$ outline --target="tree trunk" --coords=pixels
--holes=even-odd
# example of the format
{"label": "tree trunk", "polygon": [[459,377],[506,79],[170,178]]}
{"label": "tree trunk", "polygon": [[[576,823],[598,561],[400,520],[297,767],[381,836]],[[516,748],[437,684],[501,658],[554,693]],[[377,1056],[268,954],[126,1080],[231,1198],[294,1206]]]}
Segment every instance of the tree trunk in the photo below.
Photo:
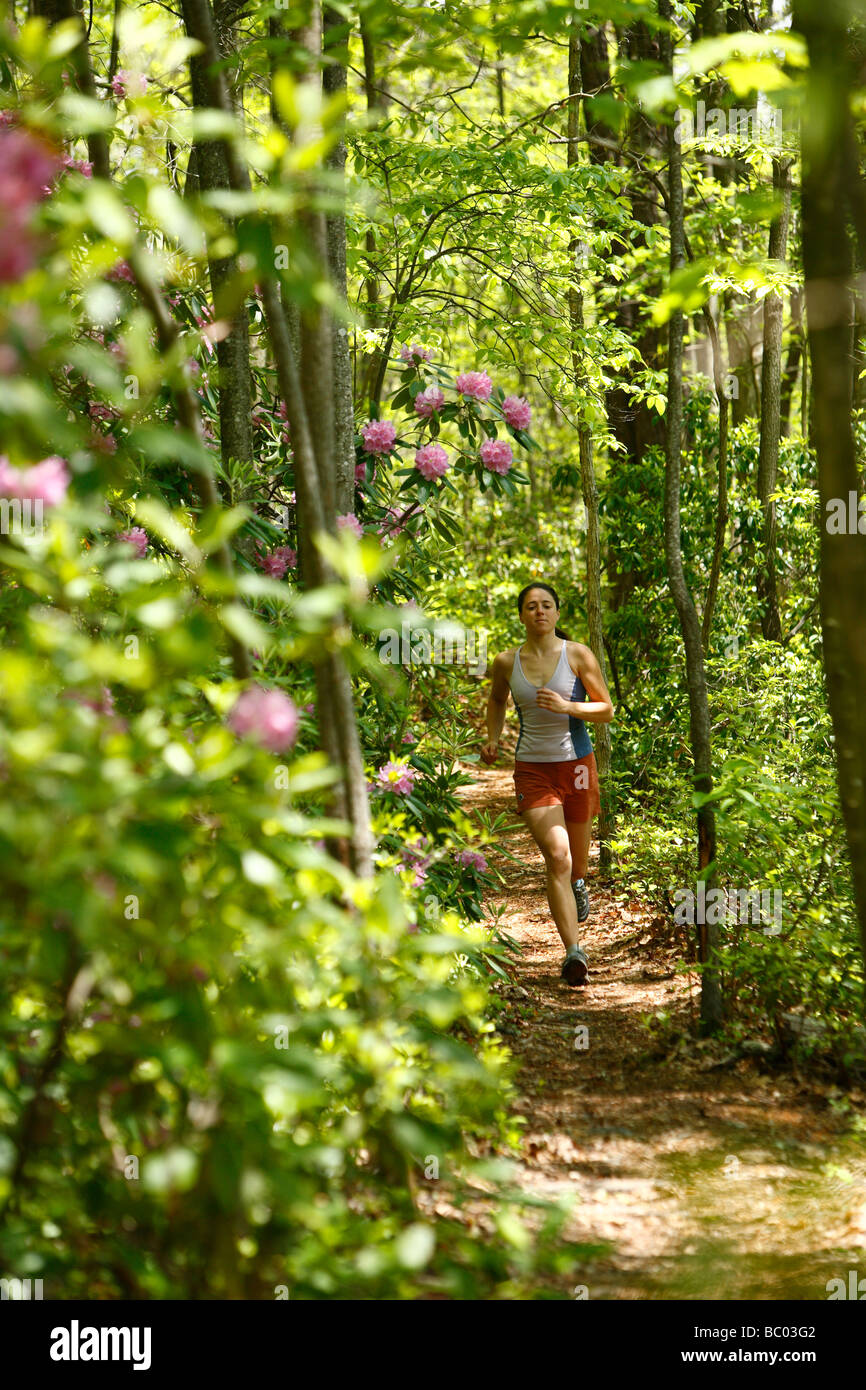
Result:
{"label": "tree trunk", "polygon": [[[666,413],[665,534],[665,554],[670,588],[679,618],[684,643],[689,700],[691,745],[694,761],[693,785],[696,792],[705,795],[712,791],[710,720],[700,627],[694,602],[686,580],[682,561],[680,501],[683,412],[683,354],[684,314],[678,309],[670,317],[668,337],[668,397]],[[703,967],[700,1010],[702,1030],[707,1033],[717,1029],[722,1020],[722,1002],[718,967],[713,960],[718,946],[718,926],[706,922],[698,925],[698,956]],[[681,150],[672,124],[668,136],[669,171],[670,271],[674,275],[685,264],[684,219]],[[698,874],[704,874],[708,891],[713,879],[716,854],[715,816],[710,804],[702,804],[697,812],[697,844]],[[667,34],[662,38],[667,66],[672,71],[672,40]],[[671,21],[671,0],[659,0],[659,15],[667,21]]]}
{"label": "tree trunk", "polygon": [[[335,506],[338,515],[354,512],[354,477],[355,461],[352,375],[347,323],[334,320],[332,328],[333,361],[332,370],[335,410]],[[323,68],[323,87],[326,98],[346,91],[347,79],[345,61],[345,21],[336,10],[326,7],[323,13],[324,33],[323,47],[332,61]],[[347,257],[345,212],[340,212],[326,216],[327,259],[332,280],[342,305],[347,303]],[[344,196],[345,186],[346,144],[342,136],[328,157],[328,166],[338,175]]]}
{"label": "tree trunk", "polygon": [[[803,357],[804,331],[802,306],[803,294],[798,287],[791,292],[791,319],[789,349],[781,384],[780,419],[780,429],[781,437],[788,437],[790,433],[793,399]],[[801,431],[804,423],[801,419]]]}
{"label": "tree trunk", "polygon": [[[231,324],[231,332],[217,344],[218,388],[218,404],[220,423],[220,449],[223,466],[227,468],[231,459],[248,462],[253,459],[252,408],[252,382],[250,366],[249,320],[245,302],[233,305],[228,302],[238,275],[237,259],[234,255],[217,259],[208,254],[208,262],[215,319],[228,318]],[[224,144],[216,141],[201,141],[195,147],[194,173],[195,185],[199,194],[229,189],[229,176]],[[199,109],[208,107],[208,88],[203,57],[194,54],[190,59],[190,75],[193,107]],[[220,29],[220,53],[225,58],[231,55],[231,29]],[[187,3],[182,0],[183,20],[187,22]]]}
{"label": "tree trunk", "polygon": [[[598,493],[593,458],[591,429],[581,408],[578,434],[582,493],[587,520],[586,543],[587,607],[590,646],[600,666],[603,678],[607,681],[603,633]],[[611,737],[609,724],[599,723],[595,729],[595,741],[601,797],[601,808],[598,827],[600,870],[608,871],[611,861],[610,842],[615,832],[615,823],[611,801]],[[584,327],[583,293],[578,280],[579,271],[575,263],[579,238],[572,236],[569,246],[569,309],[572,344],[572,372],[576,388],[586,390],[586,376],[582,342]],[[582,91],[580,38],[572,22],[569,41],[569,90],[567,162],[569,169],[578,163],[579,143],[580,99],[571,95]]]}
{"label": "tree trunk", "polygon": [[725,390],[726,385],[718,330],[709,306],[704,306],[704,316],[712,351],[713,375],[719,413],[719,433],[717,463],[717,510],[713,553],[702,622],[701,640],[704,652],[708,652],[712,625],[712,620],[718,589],[718,585],[727,534],[728,510],[728,497],[727,480],[729,403]]}
{"label": "tree trunk", "polygon": [[[362,17],[360,24],[364,69],[364,87],[368,116],[375,112],[384,115],[388,105],[386,95],[379,89],[376,78],[375,50],[369,28]],[[366,297],[366,322],[369,329],[380,328],[381,301],[379,280],[375,262],[377,248],[375,231],[371,228],[366,231],[365,242],[367,257],[367,265],[364,282]],[[358,392],[365,413],[371,403],[377,407],[381,394],[381,382],[386,368],[381,347],[375,349],[362,357],[361,384]]]}
{"label": "tree trunk", "polygon": [[858,498],[858,472],[851,418],[850,332],[851,328],[851,245],[842,211],[846,203],[845,150],[850,118],[849,105],[853,85],[845,58],[848,25],[855,11],[845,0],[794,0],[793,25],[807,40],[810,66],[802,119],[802,233],[809,348],[812,369],[814,438],[817,453],[821,510],[821,611],[826,679],[834,733],[837,770],[863,953],[866,960],[866,723],[866,538],[854,527],[835,533],[828,530],[828,505],[838,498],[847,510],[850,497]]}
{"label": "tree trunk", "polygon": [[[282,302],[278,275],[273,267],[261,270],[263,302],[281,397],[285,403],[292,443],[296,491],[312,539],[320,532],[335,534],[333,471],[333,407],[330,388],[331,353],[324,315],[316,313],[301,321],[301,376]],[[352,830],[345,854],[340,840],[334,846],[361,878],[373,873],[368,797],[350,677],[338,643],[347,626],[345,616],[338,611],[323,643],[324,653],[314,667],[320,730],[328,757],[339,770],[334,813],[349,820]],[[211,107],[230,113],[231,102],[219,61],[209,0],[183,0],[188,33],[202,44]],[[320,213],[306,213],[302,225],[312,243],[312,258],[326,267],[324,220]],[[225,143],[231,189],[246,193],[250,188],[249,172],[232,143]],[[327,559],[311,544],[308,583],[318,588],[337,579]]]}
{"label": "tree trunk", "polygon": [[[773,291],[764,298],[763,352],[761,386],[760,446],[758,464],[758,493],[763,515],[763,551],[757,570],[757,591],[761,604],[761,622],[763,635],[767,640],[781,641],[782,633],[778,601],[776,573],[776,510],[772,495],[776,487],[779,451],[781,404],[781,359],[783,298]],[[785,263],[791,200],[790,161],[777,158],[773,160],[773,187],[781,196],[781,208],[770,227],[768,259]]]}

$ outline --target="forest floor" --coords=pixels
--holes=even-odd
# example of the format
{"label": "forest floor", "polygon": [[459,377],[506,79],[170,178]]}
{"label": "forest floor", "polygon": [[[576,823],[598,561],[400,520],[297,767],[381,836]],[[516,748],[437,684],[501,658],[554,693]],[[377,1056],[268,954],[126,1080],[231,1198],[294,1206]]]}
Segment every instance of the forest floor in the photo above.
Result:
{"label": "forest floor", "polygon": [[[601,883],[594,843],[588,879],[592,909],[581,941],[591,966],[585,988],[570,988],[558,976],[564,953],[546,901],[543,859],[515,810],[511,769],[461,766],[477,780],[460,792],[467,811],[508,812],[515,825],[500,840],[517,861],[491,855],[506,884],[486,899],[487,908],[507,907],[501,925],[523,948],[508,968],[513,983],[499,991],[507,1004],[499,1026],[518,1064],[516,1111],[526,1120],[519,1183],[532,1196],[575,1199],[564,1235],[602,1247],[576,1267],[566,1296],[608,1299],[826,1299],[828,1280],[866,1277],[866,1142],[863,1089],[842,1088],[810,1066],[771,1067],[747,1057],[731,1062],[731,1045],[697,1040],[698,976],[679,964],[680,951],[652,928],[653,909]],[[661,1012],[673,1018],[664,1038],[648,1029],[646,1019]]]}

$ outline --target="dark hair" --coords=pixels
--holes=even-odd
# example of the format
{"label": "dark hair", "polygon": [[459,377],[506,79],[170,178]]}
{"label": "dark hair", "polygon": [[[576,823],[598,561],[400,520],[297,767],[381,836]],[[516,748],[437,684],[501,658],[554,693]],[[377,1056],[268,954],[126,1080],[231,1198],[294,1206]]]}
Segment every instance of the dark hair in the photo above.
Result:
{"label": "dark hair", "polygon": [[[526,585],[519,593],[517,600],[518,613],[521,614],[524,601],[527,594],[534,588],[540,588],[547,591],[552,597],[558,610],[561,607],[559,598],[554,588],[547,583],[538,581]],[[560,627],[556,626],[554,630],[555,635],[567,641],[570,640],[567,635]]]}

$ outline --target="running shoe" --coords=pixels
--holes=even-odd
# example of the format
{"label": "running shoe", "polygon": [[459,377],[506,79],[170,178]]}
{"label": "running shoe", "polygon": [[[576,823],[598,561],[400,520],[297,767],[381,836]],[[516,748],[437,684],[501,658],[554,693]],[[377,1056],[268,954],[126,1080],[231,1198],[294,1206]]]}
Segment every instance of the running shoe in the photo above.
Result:
{"label": "running shoe", "polygon": [[580,879],[572,884],[577,910],[578,922],[582,923],[588,919],[590,908],[588,890],[584,880]]}
{"label": "running shoe", "polygon": [[586,981],[588,966],[587,958],[579,945],[575,944],[567,949],[560,976],[571,986],[585,985]]}

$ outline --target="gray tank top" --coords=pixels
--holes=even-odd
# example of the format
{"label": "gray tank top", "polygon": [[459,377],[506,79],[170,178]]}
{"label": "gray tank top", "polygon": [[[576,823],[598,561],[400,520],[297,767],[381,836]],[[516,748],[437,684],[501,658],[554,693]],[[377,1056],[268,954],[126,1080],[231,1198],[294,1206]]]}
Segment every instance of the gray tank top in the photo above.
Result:
{"label": "gray tank top", "polygon": [[[558,762],[583,757],[594,751],[584,721],[574,716],[545,709],[537,704],[536,695],[539,688],[527,680],[520,661],[520,652],[518,648],[509,682],[518,715],[520,731],[514,760],[530,762]],[[565,641],[563,639],[557,667],[545,686],[570,701],[585,701],[586,691],[579,676],[575,676],[568,662]]]}

